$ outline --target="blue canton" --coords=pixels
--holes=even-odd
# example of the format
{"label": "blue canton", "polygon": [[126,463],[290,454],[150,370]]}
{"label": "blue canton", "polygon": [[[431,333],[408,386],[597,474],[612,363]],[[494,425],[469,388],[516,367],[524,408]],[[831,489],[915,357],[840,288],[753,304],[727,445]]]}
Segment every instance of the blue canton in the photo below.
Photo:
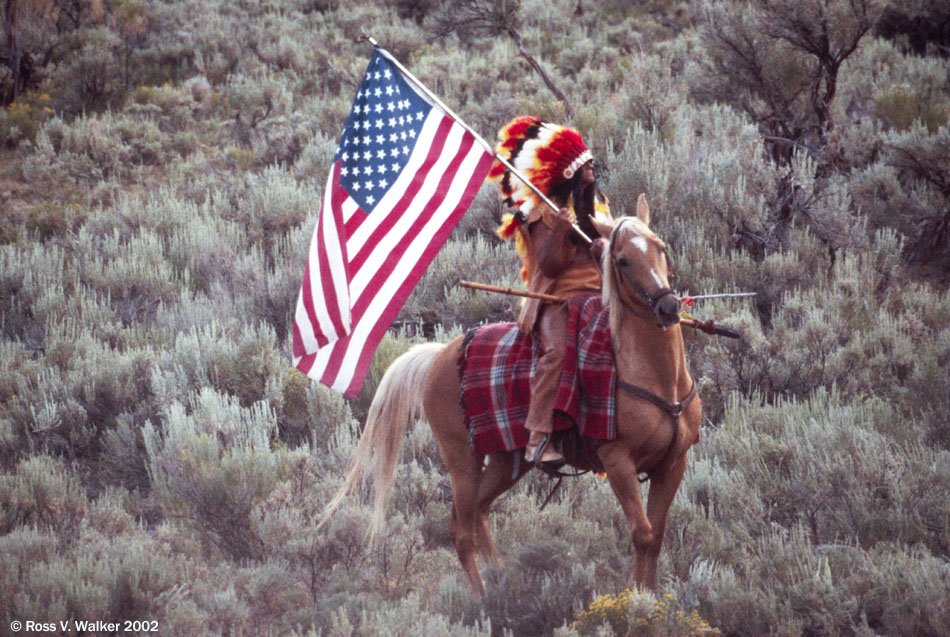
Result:
{"label": "blue canton", "polygon": [[376,50],[368,66],[339,142],[334,160],[341,160],[341,185],[364,211],[371,212],[405,166],[416,142],[424,121],[432,106],[409,86],[397,69]]}

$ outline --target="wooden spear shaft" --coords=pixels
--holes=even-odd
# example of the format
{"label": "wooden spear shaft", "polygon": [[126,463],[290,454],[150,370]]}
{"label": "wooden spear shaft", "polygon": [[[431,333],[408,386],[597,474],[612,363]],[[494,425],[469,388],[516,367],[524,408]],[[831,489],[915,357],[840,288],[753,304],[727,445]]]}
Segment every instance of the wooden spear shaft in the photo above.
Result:
{"label": "wooden spear shaft", "polygon": [[555,302],[567,300],[558,296],[532,292],[524,290],[519,290],[511,288],[478,283],[463,280],[459,282],[460,285],[467,288],[510,295],[532,298]]}

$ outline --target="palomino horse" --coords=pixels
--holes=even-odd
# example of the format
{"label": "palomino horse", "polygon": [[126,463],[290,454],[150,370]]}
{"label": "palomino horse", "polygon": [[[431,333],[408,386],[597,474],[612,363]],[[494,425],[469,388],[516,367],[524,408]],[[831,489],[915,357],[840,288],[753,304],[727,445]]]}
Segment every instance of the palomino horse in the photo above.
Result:
{"label": "palomino horse", "polygon": [[[604,278],[602,297],[610,312],[611,341],[617,368],[616,416],[617,439],[597,446],[596,453],[626,517],[635,550],[631,584],[651,589],[655,587],[657,564],[669,509],[686,469],[686,452],[698,436],[702,407],[687,367],[679,318],[679,300],[669,286],[670,266],[664,244],[649,228],[649,211],[644,195],[640,195],[636,217],[623,217],[612,225],[597,224],[598,231],[609,240],[602,254]],[[358,484],[373,474],[376,488],[372,533],[379,532],[408,424],[424,409],[451,480],[453,499],[450,534],[464,571],[476,592],[484,596],[484,585],[476,561],[476,551],[504,566],[491,537],[486,518],[491,504],[534,465],[521,461],[516,471],[512,453],[490,454],[486,459],[473,453],[460,401],[458,362],[462,340],[461,336],[447,344],[420,344],[394,361],[382,379],[371,406],[353,464],[342,488],[327,507],[324,522]],[[645,472],[651,477],[646,508],[642,499],[637,474]]]}

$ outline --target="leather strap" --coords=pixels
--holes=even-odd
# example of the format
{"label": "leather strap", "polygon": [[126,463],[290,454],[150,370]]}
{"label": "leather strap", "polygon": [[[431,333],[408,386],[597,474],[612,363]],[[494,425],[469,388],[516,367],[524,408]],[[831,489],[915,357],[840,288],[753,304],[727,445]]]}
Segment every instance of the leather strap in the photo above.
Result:
{"label": "leather strap", "polygon": [[640,387],[618,379],[617,386],[622,389],[661,408],[669,414],[673,430],[671,442],[666,452],[659,462],[638,481],[642,483],[650,479],[659,467],[663,466],[677,445],[679,434],[679,417],[698,393],[695,381],[693,381],[691,389],[687,396],[677,403],[671,403]]}

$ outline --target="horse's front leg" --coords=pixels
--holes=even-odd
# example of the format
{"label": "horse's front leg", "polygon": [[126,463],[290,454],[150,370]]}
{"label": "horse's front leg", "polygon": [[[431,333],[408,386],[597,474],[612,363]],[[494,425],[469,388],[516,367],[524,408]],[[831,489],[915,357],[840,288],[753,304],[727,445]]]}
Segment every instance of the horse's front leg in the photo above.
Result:
{"label": "horse's front leg", "polygon": [[[645,579],[644,575],[652,570],[647,563],[649,556],[649,551],[654,544],[654,530],[645,510],[637,477],[637,470],[629,448],[617,442],[602,445],[597,451],[603,465],[609,482],[621,505],[627,521],[635,551],[634,567],[631,573],[632,584],[653,590],[656,582]],[[655,563],[652,568],[655,577]]]}
{"label": "horse's front leg", "polygon": [[684,453],[671,463],[668,470],[657,473],[651,478],[647,504],[647,515],[653,531],[652,541],[643,548],[642,554],[638,551],[634,574],[637,585],[654,590],[657,576],[658,560],[665,533],[668,513],[685,472],[686,464],[686,454]]}

